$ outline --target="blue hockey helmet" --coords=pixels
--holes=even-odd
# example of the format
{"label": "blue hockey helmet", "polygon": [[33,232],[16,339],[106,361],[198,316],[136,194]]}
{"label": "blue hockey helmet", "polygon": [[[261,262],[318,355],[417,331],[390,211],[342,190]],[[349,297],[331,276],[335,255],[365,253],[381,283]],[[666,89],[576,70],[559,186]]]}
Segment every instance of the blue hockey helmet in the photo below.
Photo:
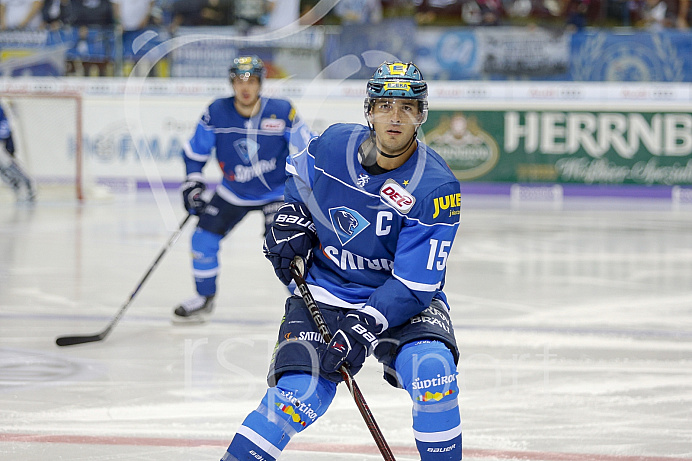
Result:
{"label": "blue hockey helmet", "polygon": [[229,69],[229,77],[231,81],[237,77],[246,80],[251,76],[256,76],[262,81],[266,75],[266,69],[262,60],[258,57],[253,55],[254,56],[239,56],[234,59]]}
{"label": "blue hockey helmet", "polygon": [[428,105],[427,101],[428,91],[428,87],[420,71],[416,65],[411,62],[405,63],[398,61],[393,62],[385,62],[378,67],[373,75],[369,80],[367,84],[367,96],[364,102],[364,108],[366,117],[369,121],[369,114],[376,99],[384,98],[398,98],[415,100],[419,101],[418,103],[419,111],[422,115],[420,123],[422,124],[427,119]]}

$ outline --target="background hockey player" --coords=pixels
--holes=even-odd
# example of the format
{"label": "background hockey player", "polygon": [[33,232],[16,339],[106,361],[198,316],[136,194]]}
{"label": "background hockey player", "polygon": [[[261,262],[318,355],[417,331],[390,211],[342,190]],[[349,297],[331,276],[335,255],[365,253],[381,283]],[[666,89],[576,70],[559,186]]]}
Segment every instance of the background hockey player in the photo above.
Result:
{"label": "background hockey player", "polygon": [[19,165],[15,158],[15,149],[10,124],[1,105],[0,108],[0,141],[2,145],[0,147],[0,178],[13,189],[18,200],[23,201],[33,201],[35,198],[35,188],[31,179]]}
{"label": "background hockey player", "polygon": [[[219,269],[218,253],[221,240],[251,211],[259,210],[265,215],[265,231],[270,226],[276,209],[282,204],[285,178],[285,165],[290,143],[299,151],[303,149],[312,135],[308,128],[297,115],[291,103],[287,100],[261,97],[260,90],[265,74],[264,62],[254,56],[236,57],[228,72],[235,96],[217,99],[209,106],[199,121],[194,135],[184,148],[183,154],[187,176],[182,188],[184,204],[188,212],[199,216],[199,222],[192,237],[193,269],[197,295],[181,303],[174,311],[174,322],[203,322],[213,310]],[[223,173],[223,179],[208,204],[202,195],[206,188],[202,170],[214,151]]]}
{"label": "background hockey player", "polygon": [[354,374],[359,371],[367,355],[373,353],[384,366],[386,381],[409,392],[413,407],[413,435],[422,461],[461,460],[462,439],[456,368],[458,351],[443,287],[447,260],[459,225],[460,184],[439,155],[417,140],[417,131],[427,118],[427,85],[417,67],[411,63],[383,63],[368,82],[365,115],[369,125],[336,124],[311,141],[307,149],[290,157],[287,167],[286,203],[278,210],[270,232],[265,236],[265,253],[284,285],[291,280],[289,265],[296,255],[311,263],[305,279],[334,337],[330,343],[324,345],[302,298],[294,295],[287,300],[268,377],[269,388],[258,408],[248,415],[232,440],[223,460],[276,460],[293,435],[304,430],[327,411],[341,378],[338,368],[345,362]]}

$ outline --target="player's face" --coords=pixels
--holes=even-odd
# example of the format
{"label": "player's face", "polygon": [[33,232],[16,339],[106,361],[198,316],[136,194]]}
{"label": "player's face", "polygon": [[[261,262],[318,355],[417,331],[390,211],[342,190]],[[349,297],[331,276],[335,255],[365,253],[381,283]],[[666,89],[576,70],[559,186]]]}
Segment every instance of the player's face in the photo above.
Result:
{"label": "player's face", "polygon": [[251,76],[244,78],[239,76],[232,80],[232,86],[234,90],[236,101],[244,106],[249,106],[254,105],[259,97],[260,87],[260,79],[256,76]]}
{"label": "player's face", "polygon": [[392,154],[396,154],[407,148],[421,121],[421,115],[417,101],[405,99],[387,99],[383,98],[375,101],[371,111],[371,122],[375,131],[380,148],[386,153]]}

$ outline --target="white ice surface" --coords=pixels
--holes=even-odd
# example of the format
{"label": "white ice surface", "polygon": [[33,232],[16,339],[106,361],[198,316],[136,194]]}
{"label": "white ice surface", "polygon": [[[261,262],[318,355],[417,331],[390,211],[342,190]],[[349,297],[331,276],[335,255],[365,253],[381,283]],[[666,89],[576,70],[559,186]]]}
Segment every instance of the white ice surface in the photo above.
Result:
{"label": "white ice surface", "polygon": [[[261,253],[261,218],[252,214],[223,242],[217,310],[210,324],[183,328],[170,323],[171,308],[193,293],[189,253],[190,226],[170,250],[109,337],[104,342],[61,348],[54,344],[57,335],[99,333],[128,298],[183,215],[176,193],[170,197],[175,215],[144,192],[136,197],[83,205],[41,202],[32,208],[3,204],[0,208],[0,460],[218,460],[245,415],[256,407],[265,390],[265,375],[287,294]],[[449,261],[447,288],[461,354],[459,376],[465,459],[660,461],[671,458],[692,459],[692,212],[644,202],[567,201],[561,210],[538,206],[511,207],[504,202],[466,199],[460,232]],[[294,438],[281,459],[290,460],[381,460],[348,392],[341,385],[332,407],[316,424]],[[397,460],[417,460],[411,429],[410,403],[407,394],[384,383],[378,364],[371,358],[356,379]]]}

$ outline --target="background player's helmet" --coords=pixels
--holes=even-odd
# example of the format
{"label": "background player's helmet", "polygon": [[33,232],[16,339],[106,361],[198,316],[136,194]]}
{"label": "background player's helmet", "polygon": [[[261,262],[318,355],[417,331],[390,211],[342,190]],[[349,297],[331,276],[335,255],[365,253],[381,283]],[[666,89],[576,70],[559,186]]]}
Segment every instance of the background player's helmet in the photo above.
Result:
{"label": "background player's helmet", "polygon": [[417,100],[419,105],[419,110],[422,115],[421,125],[427,119],[428,107],[427,99],[428,93],[428,87],[419,69],[412,62],[406,63],[396,61],[392,63],[386,62],[379,66],[367,84],[367,96],[364,103],[364,108],[366,117],[369,121],[369,114],[375,101],[379,98],[400,98]]}
{"label": "background player's helmet", "polygon": [[261,83],[266,74],[266,70],[264,64],[261,59],[256,56],[241,56],[235,58],[232,63],[229,70],[229,77],[231,81],[237,77],[245,80],[251,76],[258,76]]}

